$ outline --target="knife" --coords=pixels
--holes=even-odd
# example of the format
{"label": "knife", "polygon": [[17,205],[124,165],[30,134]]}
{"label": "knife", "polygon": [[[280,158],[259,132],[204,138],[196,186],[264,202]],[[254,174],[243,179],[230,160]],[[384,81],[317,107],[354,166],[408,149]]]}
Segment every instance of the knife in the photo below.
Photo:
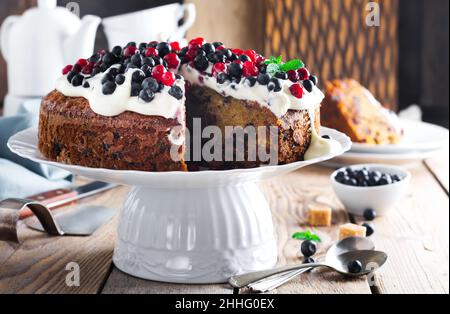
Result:
{"label": "knife", "polygon": [[[55,209],[62,206],[69,204],[77,200],[91,196],[111,189],[118,186],[117,184],[106,183],[99,181],[95,181],[84,185],[80,186],[73,189],[58,189],[45,192],[27,197],[27,199],[37,201],[42,204],[46,206],[51,210]],[[20,214],[20,219],[23,219],[33,215],[32,211],[28,208],[24,208]]]}

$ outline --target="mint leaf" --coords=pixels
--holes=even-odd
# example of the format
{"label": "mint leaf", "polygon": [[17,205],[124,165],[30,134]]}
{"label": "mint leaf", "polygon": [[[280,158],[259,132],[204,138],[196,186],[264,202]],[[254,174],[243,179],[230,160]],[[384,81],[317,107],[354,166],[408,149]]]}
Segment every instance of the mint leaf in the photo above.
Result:
{"label": "mint leaf", "polygon": [[277,57],[276,62],[277,64],[281,64],[282,62],[282,56],[281,55]]}
{"label": "mint leaf", "polygon": [[292,235],[293,240],[294,239],[301,240],[308,240],[316,242],[321,242],[321,241],[320,237],[308,230],[304,232],[297,232]]}
{"label": "mint leaf", "polygon": [[281,65],[280,68],[281,71],[286,72],[290,70],[296,70],[300,68],[304,67],[304,63],[301,60],[297,59],[293,59]]}
{"label": "mint leaf", "polygon": [[268,63],[267,70],[266,68],[267,73],[273,76],[276,73],[280,71],[280,66],[278,64],[274,63],[270,63],[269,65]]}

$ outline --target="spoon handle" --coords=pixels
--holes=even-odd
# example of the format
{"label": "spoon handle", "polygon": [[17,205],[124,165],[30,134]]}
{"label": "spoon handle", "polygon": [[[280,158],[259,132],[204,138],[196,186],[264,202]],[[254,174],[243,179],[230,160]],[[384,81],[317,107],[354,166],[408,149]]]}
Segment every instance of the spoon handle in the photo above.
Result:
{"label": "spoon handle", "polygon": [[290,266],[286,266],[268,270],[260,271],[238,275],[230,277],[229,281],[230,285],[236,288],[242,288],[247,286],[252,283],[280,273],[308,268],[312,268],[324,266],[324,267],[328,267],[328,265],[321,263],[309,263],[311,264],[306,264]]}
{"label": "spoon handle", "polygon": [[279,287],[297,276],[310,270],[310,269],[306,268],[302,269],[288,272],[280,275],[265,279],[262,280],[255,283],[251,283],[249,286],[253,291],[263,293],[271,291]]}

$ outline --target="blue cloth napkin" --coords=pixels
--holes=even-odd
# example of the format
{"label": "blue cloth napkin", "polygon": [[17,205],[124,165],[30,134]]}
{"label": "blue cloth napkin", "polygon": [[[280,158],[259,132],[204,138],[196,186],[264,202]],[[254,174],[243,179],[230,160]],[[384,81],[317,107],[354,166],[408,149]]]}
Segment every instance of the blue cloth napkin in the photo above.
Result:
{"label": "blue cloth napkin", "polygon": [[18,156],[11,152],[7,146],[7,141],[11,136],[20,131],[30,127],[37,126],[38,120],[38,116],[39,100],[24,103],[20,109],[18,114],[14,116],[4,117],[0,117],[0,200],[12,197],[24,197],[54,189],[66,187],[70,186],[72,177],[69,172],[56,168],[39,164]]}

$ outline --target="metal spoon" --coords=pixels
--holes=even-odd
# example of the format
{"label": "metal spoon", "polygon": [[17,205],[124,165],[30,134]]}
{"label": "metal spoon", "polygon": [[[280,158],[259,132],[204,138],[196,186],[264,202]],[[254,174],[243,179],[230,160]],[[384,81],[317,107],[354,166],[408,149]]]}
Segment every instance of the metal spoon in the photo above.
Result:
{"label": "metal spoon", "polygon": [[[351,251],[364,250],[374,250],[375,248],[374,244],[369,238],[361,237],[350,237],[339,241],[330,247],[327,252],[325,259],[326,261],[334,259],[339,255],[343,253]],[[253,291],[262,293],[271,291],[277,288],[299,275],[312,269],[310,268],[302,269],[288,272],[272,276],[268,278],[249,284],[248,287],[252,289]]]}
{"label": "metal spoon", "polygon": [[[287,266],[274,269],[249,273],[241,275],[233,276],[229,279],[229,284],[235,288],[242,288],[248,286],[249,284],[277,274],[293,270],[298,270],[307,268],[326,267],[336,271],[346,276],[357,277],[366,275],[381,267],[387,261],[387,256],[385,252],[366,250],[362,250],[358,251],[353,251],[344,253],[337,256],[329,261],[327,260],[323,263],[314,263],[291,266]],[[348,264],[356,260],[360,261],[362,265],[362,270],[357,273],[351,273],[348,269]]]}

